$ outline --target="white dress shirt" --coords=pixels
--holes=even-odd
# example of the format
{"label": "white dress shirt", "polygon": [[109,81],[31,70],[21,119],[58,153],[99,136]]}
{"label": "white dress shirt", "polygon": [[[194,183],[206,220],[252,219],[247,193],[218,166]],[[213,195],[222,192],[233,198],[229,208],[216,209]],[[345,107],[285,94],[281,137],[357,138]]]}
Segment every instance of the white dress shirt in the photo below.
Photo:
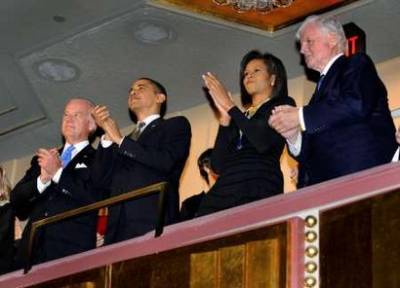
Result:
{"label": "white dress shirt", "polygon": [[399,161],[400,147],[398,148],[397,149],[392,159],[392,162],[397,162]]}
{"label": "white dress shirt", "polygon": [[[139,122],[143,122],[144,124],[144,126],[140,129],[140,133],[143,132],[150,123],[159,118],[160,118],[160,114],[153,114],[146,117],[146,118]],[[113,142],[110,140],[105,140],[104,135],[102,135],[101,140],[100,142],[103,148],[107,148],[112,145]],[[121,145],[125,138],[125,136],[124,136],[119,144],[119,146]]]}
{"label": "white dress shirt", "polygon": [[[58,183],[62,174],[63,170],[62,166],[61,169],[60,167],[52,178],[52,180],[45,183],[41,182],[40,175],[37,179],[37,188],[40,194],[41,193],[49,186],[50,186],[51,182]],[[90,141],[86,140],[73,145],[75,148],[72,152],[71,156],[71,160],[81,151],[88,145],[89,145],[89,142]],[[65,143],[63,150],[63,153],[68,147],[72,145],[68,143]]]}

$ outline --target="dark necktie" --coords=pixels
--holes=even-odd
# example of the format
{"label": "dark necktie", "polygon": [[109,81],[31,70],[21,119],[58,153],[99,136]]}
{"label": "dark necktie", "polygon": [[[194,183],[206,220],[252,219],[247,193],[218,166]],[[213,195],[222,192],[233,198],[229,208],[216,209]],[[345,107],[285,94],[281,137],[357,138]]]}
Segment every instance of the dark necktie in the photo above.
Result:
{"label": "dark necktie", "polygon": [[145,124],[144,122],[138,122],[135,128],[131,134],[130,137],[131,138],[134,140],[137,140],[139,137],[141,133],[142,128],[146,125]]}
{"label": "dark necktie", "polygon": [[72,158],[72,153],[75,149],[76,148],[72,145],[71,145],[66,149],[64,150],[61,156],[61,160],[63,168],[66,167],[71,160]]}
{"label": "dark necktie", "polygon": [[322,74],[319,79],[317,85],[317,91],[319,91],[321,86],[323,82],[323,80],[325,76],[326,75]]}

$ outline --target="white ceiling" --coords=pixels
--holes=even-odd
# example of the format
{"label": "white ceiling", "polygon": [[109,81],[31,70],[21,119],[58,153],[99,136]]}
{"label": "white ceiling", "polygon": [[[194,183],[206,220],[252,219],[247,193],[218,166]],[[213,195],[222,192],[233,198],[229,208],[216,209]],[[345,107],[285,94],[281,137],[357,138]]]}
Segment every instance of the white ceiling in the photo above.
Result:
{"label": "white ceiling", "polygon": [[[290,78],[305,74],[294,41],[296,25],[273,37],[240,29],[231,25],[212,22],[152,6],[143,1],[135,0],[1,0],[0,5],[0,31],[2,38],[0,49],[0,145],[0,161],[33,153],[40,146],[48,147],[60,144],[59,123],[62,110],[67,99],[78,96],[86,97],[98,103],[109,105],[112,113],[124,127],[130,123],[126,106],[127,92],[132,80],[141,76],[149,76],[165,84],[169,93],[168,111],[172,112],[188,108],[206,102],[202,87],[201,74],[208,71],[216,72],[231,91],[238,91],[238,68],[241,57],[248,51],[255,48],[275,54],[284,61]],[[400,55],[400,35],[399,31],[400,0],[374,0],[353,9],[336,12],[343,23],[354,22],[367,32],[367,51],[376,63],[395,57]],[[43,67],[55,77],[72,76],[72,80],[58,82],[40,74],[38,69]],[[137,36],[144,36],[146,42],[165,37],[159,44],[140,42]],[[48,63],[49,59],[62,68],[61,72]],[[56,22],[53,16],[64,17],[65,21]]]}

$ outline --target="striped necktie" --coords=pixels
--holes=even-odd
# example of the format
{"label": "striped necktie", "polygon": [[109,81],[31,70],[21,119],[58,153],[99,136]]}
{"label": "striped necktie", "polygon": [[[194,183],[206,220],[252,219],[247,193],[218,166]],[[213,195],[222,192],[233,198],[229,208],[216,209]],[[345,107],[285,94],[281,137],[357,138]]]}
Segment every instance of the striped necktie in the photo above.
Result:
{"label": "striped necktie", "polygon": [[130,137],[131,138],[134,140],[137,140],[139,137],[142,131],[141,132],[142,128],[146,125],[145,124],[144,122],[138,122],[135,128],[131,134]]}

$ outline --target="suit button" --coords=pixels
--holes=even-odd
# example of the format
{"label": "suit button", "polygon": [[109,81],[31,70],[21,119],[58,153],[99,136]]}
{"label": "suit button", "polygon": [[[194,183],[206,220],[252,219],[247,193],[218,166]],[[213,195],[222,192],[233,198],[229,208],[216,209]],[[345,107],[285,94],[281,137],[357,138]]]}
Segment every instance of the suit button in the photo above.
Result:
{"label": "suit button", "polygon": [[48,212],[45,212],[44,216],[47,217],[48,217]]}

